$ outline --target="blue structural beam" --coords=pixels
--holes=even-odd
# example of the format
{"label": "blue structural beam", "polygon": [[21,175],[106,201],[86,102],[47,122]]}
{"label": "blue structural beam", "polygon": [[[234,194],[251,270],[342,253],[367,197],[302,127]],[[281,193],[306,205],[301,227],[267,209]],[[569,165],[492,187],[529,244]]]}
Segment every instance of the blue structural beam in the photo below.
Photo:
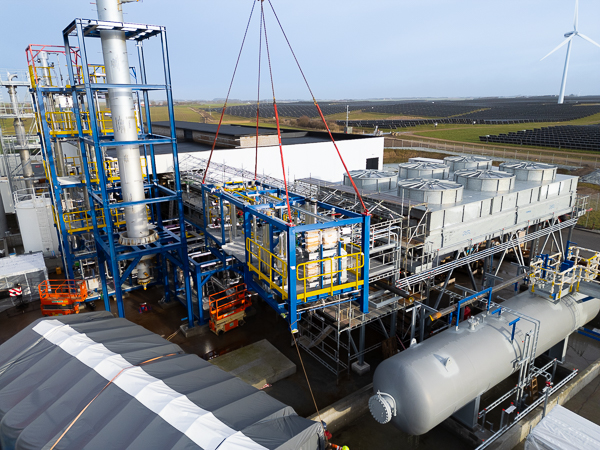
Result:
{"label": "blue structural beam", "polygon": [[[228,243],[226,204],[237,209],[241,213],[244,245],[244,279],[247,286],[258,293],[269,305],[286,319],[292,331],[296,331],[302,313],[297,310],[300,305],[312,303],[328,297],[347,294],[348,298],[338,302],[357,301],[362,313],[369,313],[368,275],[369,271],[370,216],[361,214],[322,202],[313,202],[309,199],[298,195],[290,195],[289,200],[293,217],[283,221],[288,212],[284,190],[257,182],[250,186],[240,183],[230,183],[220,186],[205,184],[201,186],[204,221],[203,229],[207,244],[215,247],[218,251]],[[340,229],[353,226],[360,226],[360,244],[348,243],[357,250],[342,254],[342,243],[337,244],[336,256],[327,258],[330,272],[326,272],[321,243],[319,275],[308,277],[304,271],[299,276],[299,266],[305,266],[310,262],[297,259],[297,248],[305,232],[322,231],[333,228]],[[254,262],[257,258],[252,249],[257,243],[251,243],[253,221],[267,228],[268,240],[261,239],[262,243],[257,251],[268,259],[268,276],[262,272],[265,261]],[[354,282],[341,282],[342,255],[355,255],[357,251],[360,255]],[[310,212],[300,209],[309,202],[326,212],[312,224],[300,224],[294,223],[300,213],[310,216]],[[275,249],[284,237],[287,246],[284,253],[279,249],[280,254],[286,256],[283,262],[275,253]],[[307,289],[307,279],[316,279],[319,287]],[[255,204],[252,199],[259,196],[261,201]],[[285,277],[276,269],[285,270]],[[237,214],[232,220],[238,220]],[[328,277],[326,285],[324,276]]]}
{"label": "blue structural beam", "polygon": [[[166,32],[164,27],[134,24],[122,24],[75,19],[63,32],[63,38],[71,87],[59,91],[49,88],[47,93],[59,92],[73,96],[72,114],[77,125],[77,134],[70,136],[79,140],[81,164],[85,181],[83,185],[87,191],[91,204],[88,213],[94,228],[90,231],[95,241],[96,253],[93,257],[97,258],[105,307],[110,310],[109,294],[115,297],[119,316],[124,317],[125,313],[122,293],[143,286],[125,286],[127,280],[131,283],[133,270],[142,258],[151,257],[155,260],[155,280],[165,286],[165,297],[167,301],[179,299],[178,292],[184,293],[183,300],[188,310],[187,324],[189,328],[196,326],[196,319],[203,321],[201,308],[197,313],[192,310],[190,275],[191,266],[187,254],[186,224],[184,219],[173,102]],[[161,91],[166,95],[171,129],[170,137],[153,134],[149,107],[141,119],[139,141],[115,141],[113,133],[104,133],[100,125],[96,108],[95,93],[113,88],[127,88],[140,93],[146,105],[150,105],[148,91]],[[138,52],[138,68],[135,72],[135,79],[141,83],[117,85],[92,82],[89,70],[86,40],[100,37],[99,33],[90,28],[91,23],[101,23],[106,26],[127,27],[124,31],[129,39],[135,40]],[[119,184],[109,180],[104,167],[104,148],[135,144],[140,147],[151,169],[145,176],[147,182],[145,186],[146,198],[140,201],[123,201]],[[152,222],[159,237],[157,241],[149,245],[125,246],[119,243],[119,233],[124,230],[116,224],[112,213],[117,209],[140,204],[148,205]],[[143,42],[154,36],[159,37],[164,83],[147,84]],[[158,184],[154,146],[158,144],[167,144],[171,146],[174,165],[175,190],[170,190]],[[50,134],[46,122],[42,120],[46,145],[45,157],[48,163],[54,187],[55,206],[61,218],[63,213],[60,205],[61,186],[57,181],[55,165],[52,154]],[[177,205],[178,232],[174,233],[163,226],[160,204],[174,201]],[[63,238],[61,245],[65,254],[66,273],[73,278],[72,267],[75,258],[69,248],[68,235],[64,222],[59,220]],[[71,43],[72,38],[80,52],[80,73],[75,74]],[[95,178],[90,175],[89,156],[98,163]],[[167,270],[167,260],[173,265],[173,277],[174,291],[170,292],[171,275]],[[44,118],[42,92],[37,102],[40,115]],[[177,286],[177,270],[183,273],[184,282],[182,286]],[[114,292],[109,292],[107,282],[110,274],[114,283]],[[103,212],[103,225],[99,220],[98,210]],[[82,113],[86,116],[86,127],[83,122]],[[105,263],[109,270],[107,274],[104,269]],[[79,97],[84,93],[84,101]]]}

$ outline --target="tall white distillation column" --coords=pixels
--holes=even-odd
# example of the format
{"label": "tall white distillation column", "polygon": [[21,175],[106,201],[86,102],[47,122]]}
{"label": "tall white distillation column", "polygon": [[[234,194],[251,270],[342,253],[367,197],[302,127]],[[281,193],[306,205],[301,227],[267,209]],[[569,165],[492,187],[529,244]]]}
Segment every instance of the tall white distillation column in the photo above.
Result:
{"label": "tall white distillation column", "polygon": [[[106,74],[106,80],[108,84],[131,84],[128,55],[124,31],[105,30],[100,32],[101,42]],[[108,90],[108,94],[113,125],[115,141],[137,141],[138,137],[135,108],[131,88],[113,88]],[[143,177],[140,160],[140,151],[138,145],[116,146],[123,199],[124,203],[143,200],[145,196],[143,184]],[[158,237],[157,233],[149,228],[145,204],[125,207],[126,233],[121,235],[120,242],[125,245],[138,245],[145,244],[155,241]],[[96,0],[99,21],[123,22],[122,0]],[[138,275],[138,283],[146,285],[151,280],[148,260],[143,260],[137,265]]]}

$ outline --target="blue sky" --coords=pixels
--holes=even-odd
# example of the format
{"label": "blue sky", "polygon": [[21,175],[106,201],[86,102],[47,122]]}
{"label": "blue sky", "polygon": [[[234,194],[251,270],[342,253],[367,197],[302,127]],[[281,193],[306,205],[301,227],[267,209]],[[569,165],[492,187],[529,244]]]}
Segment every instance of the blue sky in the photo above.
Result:
{"label": "blue sky", "polygon": [[[540,63],[541,58],[558,44],[573,26],[574,0],[302,0],[272,0],[316,95],[319,99],[503,96],[558,94],[566,47]],[[145,0],[124,6],[126,21],[167,26],[175,99],[207,99],[225,97],[253,0]],[[24,68],[26,64],[24,48],[30,43],[59,44],[63,28],[75,17],[96,18],[95,5],[88,0],[0,0],[0,68]],[[277,99],[309,99],[308,93],[286,47],[272,15],[268,14],[267,19]],[[566,94],[600,94],[600,49],[579,38],[574,42]],[[256,13],[232,93],[233,98],[253,99],[257,96],[258,17]],[[579,30],[600,43],[600,1],[580,0]],[[270,97],[265,64],[261,98]],[[98,51],[92,51],[92,62],[100,62]],[[158,43],[148,42],[149,48]]]}

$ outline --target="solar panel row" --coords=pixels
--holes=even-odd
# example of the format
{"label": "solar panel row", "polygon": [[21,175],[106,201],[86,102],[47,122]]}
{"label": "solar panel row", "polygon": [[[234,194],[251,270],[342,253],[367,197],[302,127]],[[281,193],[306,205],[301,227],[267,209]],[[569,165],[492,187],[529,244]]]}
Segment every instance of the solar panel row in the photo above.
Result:
{"label": "solar panel row", "polygon": [[600,151],[600,125],[591,125],[589,126],[562,126],[538,128],[531,130],[526,130],[504,134],[484,136],[480,136],[480,140],[484,142],[520,145],[528,145],[559,148]]}

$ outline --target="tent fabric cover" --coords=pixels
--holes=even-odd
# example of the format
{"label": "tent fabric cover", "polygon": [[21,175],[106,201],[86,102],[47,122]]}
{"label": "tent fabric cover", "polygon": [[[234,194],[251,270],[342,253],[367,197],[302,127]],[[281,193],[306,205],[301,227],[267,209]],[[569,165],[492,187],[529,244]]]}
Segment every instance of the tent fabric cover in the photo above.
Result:
{"label": "tent fabric cover", "polygon": [[[189,449],[234,450],[248,449],[265,450],[321,450],[326,447],[320,424],[298,416],[294,410],[197,356],[184,353],[180,347],[137,325],[106,312],[94,313],[39,319],[0,346],[0,449],[5,450],[50,449],[58,441],[55,449]],[[88,404],[87,408],[65,434],[66,429]]]}
{"label": "tent fabric cover", "polygon": [[528,436],[525,442],[525,450],[596,450],[600,448],[600,426],[559,405],[557,405],[544,417]]}

